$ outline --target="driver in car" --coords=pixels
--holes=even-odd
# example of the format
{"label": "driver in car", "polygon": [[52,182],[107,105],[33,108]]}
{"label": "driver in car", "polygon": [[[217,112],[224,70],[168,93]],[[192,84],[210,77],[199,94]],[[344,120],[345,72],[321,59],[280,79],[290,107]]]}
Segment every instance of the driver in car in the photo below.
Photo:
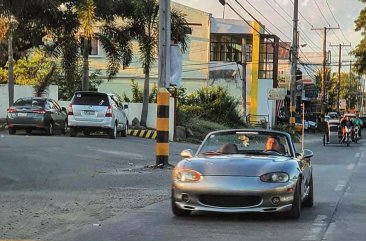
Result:
{"label": "driver in car", "polygon": [[265,151],[274,151],[279,153],[282,154],[284,153],[284,151],[280,143],[280,141],[278,137],[272,136],[268,136],[265,145]]}

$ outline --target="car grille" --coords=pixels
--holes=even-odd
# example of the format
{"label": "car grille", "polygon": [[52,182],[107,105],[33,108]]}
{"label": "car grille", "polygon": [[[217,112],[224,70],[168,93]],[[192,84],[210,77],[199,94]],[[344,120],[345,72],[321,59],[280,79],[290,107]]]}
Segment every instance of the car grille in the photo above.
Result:
{"label": "car grille", "polygon": [[236,196],[216,195],[203,195],[199,196],[199,202],[205,205],[219,207],[247,207],[259,205],[261,202],[261,197],[255,196]]}

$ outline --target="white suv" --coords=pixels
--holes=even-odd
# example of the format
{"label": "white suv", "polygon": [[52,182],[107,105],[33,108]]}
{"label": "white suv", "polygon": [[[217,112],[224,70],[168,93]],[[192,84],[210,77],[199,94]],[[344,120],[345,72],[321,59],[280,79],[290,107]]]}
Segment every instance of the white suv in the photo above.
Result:
{"label": "white suv", "polygon": [[125,112],[127,105],[123,106],[118,100],[116,95],[97,92],[81,91],[75,93],[68,108],[68,122],[70,137],[76,137],[77,133],[82,131],[86,135],[90,135],[91,132],[97,132],[101,131],[106,132],[111,139],[115,139],[119,131],[123,137],[127,136],[128,130],[128,118]]}

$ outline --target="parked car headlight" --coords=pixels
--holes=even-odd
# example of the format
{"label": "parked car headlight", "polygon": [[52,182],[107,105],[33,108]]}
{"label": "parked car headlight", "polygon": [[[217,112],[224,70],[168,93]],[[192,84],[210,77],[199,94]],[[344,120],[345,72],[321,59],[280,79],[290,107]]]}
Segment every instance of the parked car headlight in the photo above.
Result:
{"label": "parked car headlight", "polygon": [[178,169],[173,171],[173,180],[177,180],[183,182],[196,182],[202,180],[202,174],[196,171],[188,169]]}
{"label": "parked car headlight", "polygon": [[287,182],[289,179],[289,175],[287,173],[281,172],[275,172],[273,173],[268,173],[261,176],[260,175],[260,180],[264,182],[271,182],[278,183]]}

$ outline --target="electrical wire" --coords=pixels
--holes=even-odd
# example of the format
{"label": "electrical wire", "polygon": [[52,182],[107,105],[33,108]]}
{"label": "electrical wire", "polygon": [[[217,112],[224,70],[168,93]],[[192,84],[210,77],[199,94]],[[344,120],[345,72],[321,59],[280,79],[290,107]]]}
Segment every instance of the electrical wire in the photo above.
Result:
{"label": "electrical wire", "polygon": [[331,14],[334,20],[337,24],[340,29],[341,32],[345,40],[350,43],[350,42],[346,36],[345,35],[341,27],[340,26],[339,22],[337,20],[334,15],[333,11],[332,11],[330,6],[328,2],[328,0],[326,0],[326,3],[330,12],[331,12]]}
{"label": "electrical wire", "polygon": [[314,0],[315,5],[316,3],[317,8],[326,22],[328,25],[329,27],[330,25],[330,24],[323,13],[318,4],[316,1],[317,0]]}

